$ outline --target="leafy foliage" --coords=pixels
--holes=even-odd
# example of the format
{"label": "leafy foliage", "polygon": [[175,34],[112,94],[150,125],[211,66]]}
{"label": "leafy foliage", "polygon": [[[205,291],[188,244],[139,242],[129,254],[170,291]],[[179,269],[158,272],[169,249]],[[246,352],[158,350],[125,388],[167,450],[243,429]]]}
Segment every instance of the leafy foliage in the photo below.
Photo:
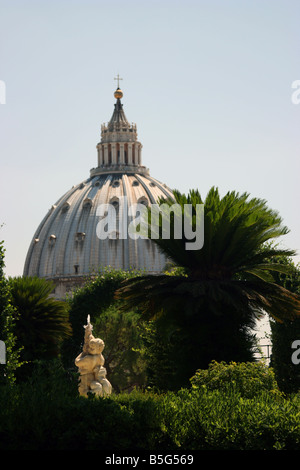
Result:
{"label": "leafy foliage", "polygon": [[111,449],[128,450],[128,448],[143,449],[159,448],[159,440],[163,440],[165,434],[161,428],[161,414],[158,406],[160,402],[153,396],[138,398],[132,395],[127,405],[117,398],[107,398],[103,399],[94,397],[85,398],[78,395],[76,381],[66,373],[57,360],[39,362],[30,380],[20,384],[12,391],[7,387],[0,390],[2,405],[0,409],[0,449],[11,450],[103,450],[107,451]]}
{"label": "leafy foliage", "polygon": [[5,251],[3,241],[0,244],[0,340],[4,341],[6,352],[6,363],[0,366],[0,382],[7,382],[11,385],[15,384],[16,376],[16,372],[22,364],[20,357],[22,347],[17,347],[16,343],[17,341],[15,330],[15,322],[17,317],[17,313],[12,304],[12,298],[9,284],[4,274],[4,270],[5,264],[4,259]]}
{"label": "leafy foliage", "polygon": [[141,337],[143,344],[143,356],[146,362],[147,382],[147,386],[154,390],[155,389],[161,391],[172,390],[176,390],[184,385],[185,381],[185,373],[183,377],[178,371],[186,368],[181,366],[182,360],[185,362],[185,358],[183,358],[178,355],[178,351],[180,348],[180,340],[174,331],[167,337],[161,333],[155,321],[144,322],[144,327],[141,332]]}
{"label": "leafy foliage", "polygon": [[143,387],[146,383],[146,363],[143,356],[143,343],[141,334],[144,329],[140,316],[137,312],[121,312],[116,304],[113,304],[96,318],[93,331],[94,335],[100,337],[104,340],[105,346],[103,354],[105,358],[105,366],[107,370],[107,374],[114,390],[116,392],[132,389],[134,387]]}
{"label": "leafy foliage", "polygon": [[[282,255],[293,255],[294,251],[274,248],[263,249],[265,243],[288,233],[288,229],[281,225],[281,218],[277,213],[267,208],[265,201],[254,199],[248,200],[248,194],[240,195],[234,192],[229,193],[221,199],[217,189],[212,188],[204,201],[204,245],[202,249],[194,251],[185,249],[185,244],[188,240],[184,236],[179,239],[159,239],[154,241],[169,258],[177,265],[185,268],[187,276],[143,276],[126,282],[124,287],[118,293],[131,306],[138,303],[145,313],[151,316],[164,312],[173,311],[176,304],[180,303],[180,308],[187,302],[186,310],[192,314],[200,309],[208,296],[211,314],[219,315],[225,305],[235,308],[249,316],[249,304],[251,308],[251,317],[259,315],[262,309],[277,318],[290,318],[293,314],[300,315],[299,299],[288,290],[274,283],[270,271],[289,273],[288,267],[275,262],[266,262]],[[197,191],[191,191],[187,197],[175,191],[176,202],[184,209],[184,204],[203,204],[202,198]],[[171,206],[173,201],[166,201]],[[175,299],[170,298],[173,292]]]}
{"label": "leafy foliage", "polygon": [[16,277],[9,280],[12,299],[12,303],[18,314],[15,321],[18,344],[23,346],[22,359],[26,361],[32,361],[36,359],[43,359],[57,357],[60,351],[60,347],[62,340],[71,335],[72,330],[70,326],[68,310],[66,302],[56,300],[50,295],[54,288],[53,283],[37,277]]}
{"label": "leafy foliage", "polygon": [[228,364],[224,362],[220,363],[214,361],[209,364],[208,369],[196,371],[195,375],[191,378],[191,382],[193,389],[199,389],[203,387],[208,390],[217,390],[224,391],[229,393],[233,391],[239,393],[242,397],[249,398],[254,398],[259,392],[267,391],[279,393],[279,389],[275,378],[274,371],[261,362],[257,363],[236,363],[232,362]]}
{"label": "leafy foliage", "polygon": [[[300,315],[300,302],[299,297],[274,281],[272,272],[289,272],[289,267],[271,261],[282,255],[290,256],[295,253],[290,250],[266,247],[267,242],[286,234],[289,230],[282,225],[282,220],[276,212],[267,208],[265,201],[254,198],[249,200],[249,195],[229,192],[221,199],[217,189],[211,188],[204,202],[198,191],[190,191],[187,197],[175,190],[176,201],[181,207],[184,215],[184,204],[192,204],[195,210],[197,205],[204,203],[204,247],[199,250],[185,250],[185,244],[188,240],[184,237],[167,239],[162,237],[154,241],[175,265],[185,270],[183,274],[171,273],[153,276],[146,275],[126,280],[116,294],[117,298],[122,300],[122,308],[129,310],[138,307],[146,319],[156,320],[160,331],[165,330],[167,335],[174,331],[181,335],[181,349],[178,354],[184,354],[186,361],[186,377],[190,376],[198,368],[205,368],[211,360],[223,361],[248,361],[253,358],[255,339],[252,333],[258,319],[266,312],[278,321],[294,318]],[[171,206],[175,202],[170,200],[166,202]],[[171,234],[175,232],[172,225]]]}
{"label": "leafy foliage", "polygon": [[282,323],[277,323],[270,320],[271,330],[272,346],[271,365],[275,372],[277,382],[281,390],[286,393],[298,392],[300,389],[300,365],[292,362],[292,356],[295,350],[292,346],[295,340],[300,340],[300,320],[298,319],[291,322],[287,321]]}
{"label": "leafy foliage", "polygon": [[[212,370],[217,373],[211,379],[197,380],[198,387],[161,394],[137,391],[110,396],[109,398],[83,397],[78,396],[75,377],[65,372],[57,360],[39,362],[31,379],[12,388],[8,386],[0,386],[1,399],[0,416],[0,450],[95,450],[99,452],[137,451],[142,450],[153,451],[234,450],[298,450],[300,442],[300,395],[284,397],[277,392],[271,375],[265,379],[263,373],[263,368],[255,368],[246,364],[213,365]],[[229,376],[237,380],[239,386],[229,389]],[[258,381],[259,386],[252,386],[253,379]],[[220,379],[220,387],[217,387],[217,375]]]}
{"label": "leafy foliage", "polygon": [[[271,319],[270,321],[271,331],[272,349],[271,364],[275,372],[277,382],[281,390],[287,393],[296,392],[300,389],[300,374],[299,365],[292,362],[292,355],[294,351],[292,345],[295,340],[300,340],[300,318],[294,319],[287,319],[282,322],[277,322]],[[276,272],[276,283],[282,286],[295,294],[300,295],[300,266],[294,264],[292,258],[284,256],[280,256],[275,262],[289,267],[289,274]]]}
{"label": "leafy foliage", "polygon": [[265,392],[258,393],[252,398],[245,398],[235,390],[230,393],[220,390],[209,390],[203,389],[192,391],[184,389],[172,394],[168,393],[165,397],[166,416],[165,420],[167,431],[172,440],[180,449],[199,450],[295,450],[299,447],[300,437],[299,414],[299,396],[286,399],[277,393]]}

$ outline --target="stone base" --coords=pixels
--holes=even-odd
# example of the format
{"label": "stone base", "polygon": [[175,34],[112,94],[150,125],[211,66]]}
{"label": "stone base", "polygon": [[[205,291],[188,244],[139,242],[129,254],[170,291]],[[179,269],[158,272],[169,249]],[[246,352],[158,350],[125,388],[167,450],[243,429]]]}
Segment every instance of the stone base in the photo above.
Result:
{"label": "stone base", "polygon": [[72,296],[73,291],[84,286],[87,282],[96,276],[72,276],[68,277],[64,277],[46,278],[55,283],[55,287],[51,295],[58,300],[65,299],[66,295]]}

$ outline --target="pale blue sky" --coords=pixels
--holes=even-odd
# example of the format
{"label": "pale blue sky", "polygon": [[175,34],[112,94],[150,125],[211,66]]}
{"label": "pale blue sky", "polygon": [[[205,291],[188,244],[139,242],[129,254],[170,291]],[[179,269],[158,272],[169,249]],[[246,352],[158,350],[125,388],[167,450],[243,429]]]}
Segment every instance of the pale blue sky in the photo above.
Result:
{"label": "pale blue sky", "polygon": [[299,190],[300,106],[291,103],[292,82],[300,79],[300,2],[289,0],[236,0],[132,1],[0,0],[0,79],[6,83],[6,104],[0,104],[1,211],[0,222],[5,224],[0,233],[6,248],[6,274],[12,276],[22,274],[26,253],[36,228],[52,204],[72,186],[86,179],[97,161],[96,146],[100,139],[100,126],[112,116],[117,73],[124,79],[119,83],[124,92],[123,105],[128,120],[137,123],[139,139],[143,145],[143,163],[149,167],[152,176],[183,192],[195,187],[205,196],[211,186],[218,186],[222,195],[231,190],[249,192],[251,196],[266,199],[270,208],[279,211],[291,233],[284,238],[284,245],[300,251]]}

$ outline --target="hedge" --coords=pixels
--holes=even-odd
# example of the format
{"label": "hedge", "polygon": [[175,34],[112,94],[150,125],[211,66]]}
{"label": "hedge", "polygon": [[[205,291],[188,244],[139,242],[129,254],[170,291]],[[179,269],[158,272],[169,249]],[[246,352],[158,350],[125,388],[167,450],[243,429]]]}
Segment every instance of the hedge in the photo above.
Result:
{"label": "hedge", "polygon": [[300,394],[295,394],[287,397],[272,388],[268,390],[257,390],[250,398],[244,395],[237,388],[211,389],[207,386],[193,387],[176,392],[156,393],[152,391],[134,391],[129,394],[113,394],[110,398],[79,397],[77,391],[77,380],[58,368],[54,368],[53,373],[46,372],[37,374],[28,382],[0,388],[1,405],[0,410],[0,450],[97,450],[106,453],[110,450],[117,451],[140,450],[170,451],[225,450],[298,450],[300,442]]}

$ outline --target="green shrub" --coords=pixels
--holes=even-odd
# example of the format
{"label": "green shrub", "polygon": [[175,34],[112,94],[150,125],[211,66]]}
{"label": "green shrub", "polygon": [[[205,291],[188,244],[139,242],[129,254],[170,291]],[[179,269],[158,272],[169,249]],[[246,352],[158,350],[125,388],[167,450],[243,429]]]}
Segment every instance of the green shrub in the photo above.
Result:
{"label": "green shrub", "polygon": [[87,398],[78,396],[78,377],[68,374],[61,366],[58,361],[38,362],[34,372],[28,381],[17,384],[12,388],[7,386],[0,386],[1,405],[0,410],[0,450],[100,450],[98,451],[137,449],[135,450],[160,449],[170,446],[168,436],[161,426],[162,420],[159,403],[159,397],[152,394],[144,394],[136,392],[129,394],[113,395],[107,398],[98,398],[92,395]]}
{"label": "green shrub", "polygon": [[102,338],[105,344],[103,355],[105,359],[105,367],[107,371],[107,378],[111,383],[114,391],[119,392],[125,390],[129,390],[135,387],[143,387],[146,383],[146,362],[143,356],[143,342],[141,336],[141,331],[143,331],[142,321],[138,312],[122,312],[115,303],[102,312],[95,320],[93,327],[93,335]]}
{"label": "green shrub", "polygon": [[246,398],[251,398],[263,391],[270,391],[279,393],[278,387],[273,370],[261,362],[255,363],[250,362],[240,363],[231,362],[229,363],[212,361],[209,365],[208,369],[202,370],[198,370],[191,379],[192,389],[197,389],[201,387],[205,387],[209,390],[236,391]]}
{"label": "green shrub", "polygon": [[123,393],[105,398],[90,397],[86,398],[78,396],[77,383],[78,378],[66,372],[58,361],[38,362],[35,372],[27,382],[17,383],[12,387],[8,385],[0,386],[1,405],[0,410],[0,450],[97,450],[100,459],[112,451],[121,451],[132,452],[141,450],[146,451],[168,452],[203,450],[298,450],[300,443],[300,395],[286,397],[274,391],[272,386],[268,392],[264,387],[250,398],[243,397],[237,387],[211,388],[205,384],[174,392],[159,393],[137,391],[127,394]]}
{"label": "green shrub", "polygon": [[180,449],[189,450],[294,450],[299,449],[300,439],[300,402],[298,396],[288,400],[282,396],[268,392],[264,392],[251,399],[245,398],[233,390],[229,392],[202,388],[191,390],[181,390],[180,392],[166,395],[164,405],[166,418],[165,422],[166,430],[171,439]]}
{"label": "green shrub", "polygon": [[[276,321],[270,317],[271,336],[272,346],[271,365],[274,371],[279,388],[285,393],[297,393],[300,389],[300,374],[299,365],[292,362],[292,355],[294,351],[292,347],[293,341],[300,339],[300,318],[291,319],[287,319],[283,322]],[[273,275],[276,283],[288,290],[300,296],[300,263],[295,264],[292,258],[283,256],[274,261],[284,266],[289,266],[290,270],[288,274],[279,271]]]}
{"label": "green shrub", "polygon": [[271,321],[270,322],[272,337],[272,348],[271,365],[274,371],[279,388],[285,393],[295,393],[300,390],[300,368],[299,364],[294,364],[292,361],[292,355],[294,351],[292,347],[293,341],[300,339],[300,319],[298,318],[292,321],[287,321],[282,323]]}

